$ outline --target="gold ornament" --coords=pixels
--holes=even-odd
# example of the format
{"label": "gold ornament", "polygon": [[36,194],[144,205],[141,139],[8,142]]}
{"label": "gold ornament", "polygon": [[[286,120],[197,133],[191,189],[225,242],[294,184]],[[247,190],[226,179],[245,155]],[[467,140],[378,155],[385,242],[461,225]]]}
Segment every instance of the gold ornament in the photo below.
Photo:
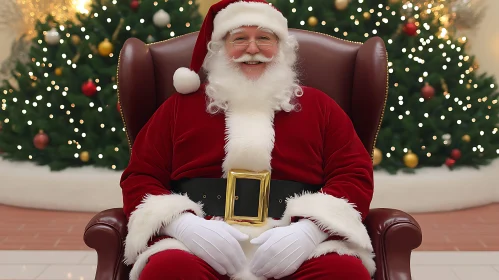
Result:
{"label": "gold ornament", "polygon": [[390,5],[391,4],[395,4],[400,2],[400,0],[389,0]]}
{"label": "gold ornament", "polygon": [[373,165],[376,166],[380,164],[382,160],[382,154],[381,150],[380,150],[377,148],[374,149],[373,158]]}
{"label": "gold ornament", "polygon": [[309,26],[315,27],[318,23],[318,19],[314,16],[310,16],[312,17],[309,17],[308,22],[307,20]]}
{"label": "gold ornament", "polygon": [[420,18],[424,20],[427,20],[429,18],[429,14],[425,12],[421,13],[420,14]]}
{"label": "gold ornament", "polygon": [[72,35],[71,37],[71,41],[73,44],[74,45],[79,45],[81,41],[81,38],[77,35]]}
{"label": "gold ornament", "polygon": [[419,161],[418,156],[410,151],[405,155],[404,154],[403,160],[405,165],[410,168],[414,168],[418,165]]}
{"label": "gold ornament", "polygon": [[467,135],[463,135],[462,138],[462,140],[467,143],[469,143],[471,141],[471,137],[470,136],[466,134]]}
{"label": "gold ornament", "polygon": [[80,160],[83,162],[88,162],[90,157],[89,153],[86,151],[84,151],[80,153]]}
{"label": "gold ornament", "polygon": [[105,40],[101,42],[98,46],[98,51],[101,56],[109,56],[110,52],[111,54],[113,50],[113,46],[111,42],[106,38]]}
{"label": "gold ornament", "polygon": [[62,68],[61,67],[57,67],[55,70],[55,75],[57,76],[61,76],[63,72]]}
{"label": "gold ornament", "polygon": [[364,12],[363,15],[364,19],[369,20],[371,18],[371,14],[368,12]]}
{"label": "gold ornament", "polygon": [[349,1],[350,0],[335,0],[335,6],[337,10],[344,10],[348,7]]}

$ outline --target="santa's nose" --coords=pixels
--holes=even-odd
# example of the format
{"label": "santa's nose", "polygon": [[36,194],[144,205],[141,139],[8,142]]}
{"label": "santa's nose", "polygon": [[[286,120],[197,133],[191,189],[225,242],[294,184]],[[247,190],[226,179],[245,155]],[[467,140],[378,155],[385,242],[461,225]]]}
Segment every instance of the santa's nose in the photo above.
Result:
{"label": "santa's nose", "polygon": [[246,50],[247,53],[251,54],[255,54],[259,52],[260,51],[255,41],[251,41]]}

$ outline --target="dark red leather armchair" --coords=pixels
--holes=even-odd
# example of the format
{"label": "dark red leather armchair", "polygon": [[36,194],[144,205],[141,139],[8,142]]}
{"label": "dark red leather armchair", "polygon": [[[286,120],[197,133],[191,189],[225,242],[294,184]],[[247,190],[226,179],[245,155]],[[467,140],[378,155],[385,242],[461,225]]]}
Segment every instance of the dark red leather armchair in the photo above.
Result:
{"label": "dark red leather armchair", "polygon": [[[346,41],[326,35],[300,30],[293,29],[289,31],[300,41],[299,62],[302,84],[320,89],[331,96],[345,110],[352,120],[358,134],[368,151],[372,153],[383,115],[388,90],[387,59],[386,48],[381,38],[375,37],[370,39],[363,44]],[[147,45],[135,38],[128,39],[121,50],[118,68],[118,82],[119,98],[130,147],[139,131],[156,110],[174,91],[172,80],[173,73],[179,67],[189,65],[194,44],[197,37],[197,32],[165,41]],[[392,209],[372,209],[365,221],[365,225],[371,237],[376,256],[375,260],[377,268],[374,280],[400,280],[411,279],[410,266],[410,253],[422,243],[422,232],[417,222],[409,215],[401,211]],[[98,252],[98,264],[95,280],[127,280],[130,268],[123,264],[124,241],[127,234],[127,220],[121,208],[116,208],[103,211],[94,216],[85,229],[84,240],[87,245]]]}

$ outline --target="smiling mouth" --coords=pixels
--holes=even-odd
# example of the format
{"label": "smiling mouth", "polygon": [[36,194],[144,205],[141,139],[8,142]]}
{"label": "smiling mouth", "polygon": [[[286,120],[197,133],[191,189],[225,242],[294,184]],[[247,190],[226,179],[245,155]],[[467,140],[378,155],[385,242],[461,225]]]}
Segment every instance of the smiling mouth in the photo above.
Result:
{"label": "smiling mouth", "polygon": [[244,64],[249,65],[257,65],[262,63],[263,62],[255,61],[246,61],[248,62],[244,62]]}

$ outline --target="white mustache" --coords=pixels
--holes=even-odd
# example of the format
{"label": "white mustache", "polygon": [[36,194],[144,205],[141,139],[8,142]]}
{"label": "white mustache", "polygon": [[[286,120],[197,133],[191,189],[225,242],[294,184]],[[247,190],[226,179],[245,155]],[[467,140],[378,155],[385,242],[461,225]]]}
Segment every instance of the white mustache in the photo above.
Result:
{"label": "white mustache", "polygon": [[232,58],[233,61],[237,63],[253,61],[263,62],[264,63],[271,62],[274,58],[275,57],[268,58],[261,54],[249,55],[250,54],[245,54],[238,58]]}

